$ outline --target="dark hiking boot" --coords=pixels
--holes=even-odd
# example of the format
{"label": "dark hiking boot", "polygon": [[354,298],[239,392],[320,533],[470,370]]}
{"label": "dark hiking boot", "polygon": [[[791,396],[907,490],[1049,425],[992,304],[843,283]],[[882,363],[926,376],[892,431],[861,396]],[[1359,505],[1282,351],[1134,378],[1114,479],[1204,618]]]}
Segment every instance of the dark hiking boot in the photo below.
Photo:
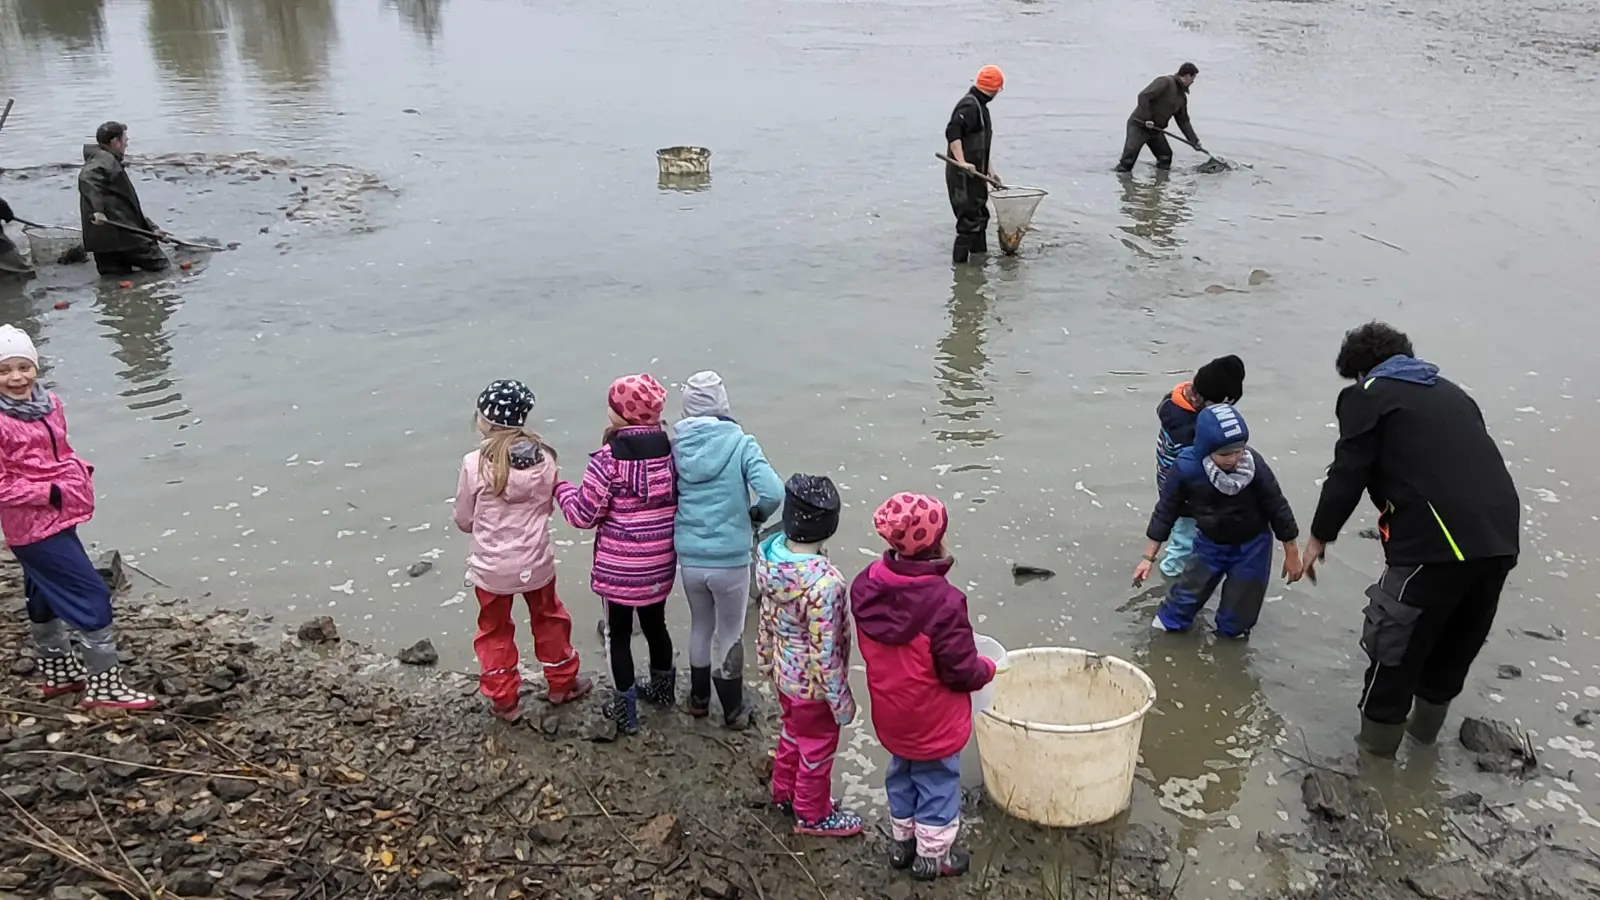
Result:
{"label": "dark hiking boot", "polygon": [[911,865],[911,875],[913,879],[921,881],[932,881],[942,877],[958,877],[966,874],[970,867],[970,856],[963,850],[953,848],[940,858],[917,856]]}
{"label": "dark hiking boot", "polygon": [[1425,745],[1431,745],[1435,743],[1448,714],[1449,704],[1435,704],[1416,697],[1407,725],[1407,731],[1414,740]]}
{"label": "dark hiking boot", "polygon": [[693,718],[704,718],[709,715],[712,689],[711,667],[690,667],[690,685],[687,703],[687,711]]}
{"label": "dark hiking boot", "polygon": [[89,677],[79,706],[88,709],[148,710],[157,706],[157,698],[153,695],[135,690],[124,683],[117,666]]}
{"label": "dark hiking boot", "polygon": [[723,710],[725,728],[736,731],[743,731],[751,725],[755,716],[755,708],[745,693],[742,679],[729,679],[713,678],[712,681]]}
{"label": "dark hiking boot", "polygon": [[892,868],[898,870],[909,869],[917,858],[915,838],[909,838],[903,841],[891,841],[890,846],[889,862]]}
{"label": "dark hiking boot", "polygon": [[69,652],[65,657],[52,658],[42,657],[37,661],[45,679],[42,691],[45,699],[84,690],[88,674],[80,661]]}
{"label": "dark hiking boot", "polygon": [[797,819],[793,828],[793,834],[822,837],[849,837],[861,834],[863,830],[862,818],[856,813],[841,809],[835,806],[831,814],[824,818],[814,822],[808,822]]}
{"label": "dark hiking boot", "polygon": [[617,726],[619,732],[628,735],[636,735],[639,730],[637,710],[637,700],[636,687],[632,687],[624,692],[614,692],[613,698],[607,705],[606,714]]}
{"label": "dark hiking boot", "polygon": [[676,701],[676,668],[663,670],[651,670],[649,682],[638,690],[638,696],[649,704],[660,707],[671,707]]}
{"label": "dark hiking boot", "polygon": [[1380,758],[1393,759],[1404,736],[1407,727],[1404,723],[1390,724],[1375,722],[1363,716],[1360,731],[1357,737],[1357,743],[1363,751]]}

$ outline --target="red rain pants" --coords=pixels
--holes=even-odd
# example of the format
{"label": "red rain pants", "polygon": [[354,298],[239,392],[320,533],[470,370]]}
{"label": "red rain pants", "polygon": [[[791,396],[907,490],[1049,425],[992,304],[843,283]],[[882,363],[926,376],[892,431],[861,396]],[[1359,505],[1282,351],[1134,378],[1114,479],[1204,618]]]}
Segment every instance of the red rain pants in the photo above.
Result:
{"label": "red rain pants", "polygon": [[774,803],[792,801],[796,818],[806,822],[818,822],[832,814],[831,774],[841,731],[828,704],[819,700],[795,700],[779,692],[782,715],[782,726],[772,773],[771,790]]}
{"label": "red rain pants", "polygon": [[[499,709],[511,709],[517,705],[521,682],[514,624],[512,617],[514,596],[493,594],[477,587],[476,594],[480,607],[474,647],[482,671],[480,690]],[[579,668],[579,657],[571,642],[571,618],[558,596],[554,580],[544,587],[522,594],[531,614],[535,656],[541,662],[549,691],[555,695],[572,690]]]}

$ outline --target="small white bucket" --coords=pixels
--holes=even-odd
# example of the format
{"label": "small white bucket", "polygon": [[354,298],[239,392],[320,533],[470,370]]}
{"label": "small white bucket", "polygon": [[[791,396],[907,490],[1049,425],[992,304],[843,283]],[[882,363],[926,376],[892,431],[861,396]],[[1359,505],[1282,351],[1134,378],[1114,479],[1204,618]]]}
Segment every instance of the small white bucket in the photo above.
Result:
{"label": "small white bucket", "polygon": [[23,231],[28,240],[31,260],[35,268],[47,265],[55,265],[69,250],[82,245],[82,234],[75,230],[49,226],[26,226]]}
{"label": "small white bucket", "polygon": [[992,705],[996,688],[996,682],[1011,666],[1006,648],[993,638],[985,635],[975,634],[975,642],[977,651],[980,656],[995,662],[997,671],[996,678],[972,695],[972,706],[974,715],[981,713]]}
{"label": "small white bucket", "polygon": [[992,705],[976,718],[975,729],[986,790],[993,801],[1011,816],[1048,827],[1075,827],[1106,821],[1129,806],[1138,759],[1144,718],[1156,700],[1155,684],[1142,670],[1124,660],[1079,649],[1050,647],[1023,649],[1009,655],[1010,669]]}
{"label": "small white bucket", "polygon": [[691,146],[679,146],[659,149],[657,155],[660,176],[705,176],[710,174],[710,163],[711,151],[707,148]]}

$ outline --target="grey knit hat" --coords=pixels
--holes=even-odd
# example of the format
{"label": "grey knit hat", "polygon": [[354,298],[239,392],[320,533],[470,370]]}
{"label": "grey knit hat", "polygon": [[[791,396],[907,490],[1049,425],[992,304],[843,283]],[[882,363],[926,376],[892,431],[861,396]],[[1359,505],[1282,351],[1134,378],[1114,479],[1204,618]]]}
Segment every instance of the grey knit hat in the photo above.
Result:
{"label": "grey knit hat", "polygon": [[726,389],[721,378],[716,372],[708,370],[693,374],[683,385],[683,413],[685,417],[725,417],[731,415],[729,400]]}

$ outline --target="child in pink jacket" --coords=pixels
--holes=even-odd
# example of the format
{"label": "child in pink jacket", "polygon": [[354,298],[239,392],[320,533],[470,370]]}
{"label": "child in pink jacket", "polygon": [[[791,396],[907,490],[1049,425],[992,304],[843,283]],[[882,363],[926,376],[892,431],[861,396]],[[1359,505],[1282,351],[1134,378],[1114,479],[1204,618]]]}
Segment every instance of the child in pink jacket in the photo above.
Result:
{"label": "child in pink jacket", "polygon": [[591,691],[592,681],[579,673],[579,656],[571,643],[571,620],[556,591],[554,554],[549,534],[557,472],[555,454],[536,433],[526,430],[526,420],[534,405],[534,394],[519,381],[501,380],[488,385],[477,401],[477,426],[483,443],[462,460],[454,509],[455,525],[473,536],[467,571],[480,605],[474,648],[481,666],[480,690],[490,700],[493,714],[510,722],[519,718],[521,681],[512,610],[515,596],[521,594],[530,611],[535,653],[543,666],[549,703],[560,705],[578,699]]}
{"label": "child in pink jacket", "polygon": [[892,821],[891,865],[922,881],[964,874],[969,866],[968,854],[954,847],[960,828],[960,754],[972,733],[971,695],[995,678],[995,663],[978,655],[964,595],[946,579],[953,562],[943,548],[949,514],[939,500],[923,495],[899,492],[875,511],[874,525],[891,549],[856,577],[851,586],[851,600],[866,668],[875,731],[884,748],[892,754],[885,779]]}
{"label": "child in pink jacket", "polygon": [[850,837],[862,832],[861,816],[836,806],[831,795],[831,775],[842,727],[851,724],[857,711],[848,680],[851,645],[846,581],[820,547],[838,528],[840,501],[836,487],[828,477],[796,474],[785,485],[782,532],[761,543],[757,576],[762,602],[756,649],[761,672],[775,682],[782,711],[782,724],[771,781],[772,802],[795,817],[794,833],[830,837]]}
{"label": "child in pink jacket", "polygon": [[[556,499],[567,522],[575,528],[596,530],[590,587],[604,601],[606,639],[615,692],[607,712],[626,735],[638,732],[637,699],[661,706],[675,703],[675,674],[672,639],[666,625],[666,603],[675,582],[674,522],[677,506],[677,477],[670,441],[661,423],[667,395],[664,387],[648,373],[621,377],[611,384],[607,397],[609,420],[600,449],[592,453],[580,486],[564,481],[556,486]],[[630,640],[635,616],[649,648],[650,681],[637,686]]]}
{"label": "child in pink jacket", "polygon": [[[33,642],[45,680],[45,697],[82,691],[81,707],[145,710],[156,706],[156,697],[126,686],[120,674],[120,659],[112,628],[113,612],[108,585],[88,558],[75,529],[93,516],[95,499],[91,467],[75,454],[67,440],[67,425],[60,399],[37,384],[39,354],[27,334],[10,325],[0,326],[0,527],[24,574],[24,588]],[[82,647],[82,661],[73,653],[68,628],[75,632]]]}

